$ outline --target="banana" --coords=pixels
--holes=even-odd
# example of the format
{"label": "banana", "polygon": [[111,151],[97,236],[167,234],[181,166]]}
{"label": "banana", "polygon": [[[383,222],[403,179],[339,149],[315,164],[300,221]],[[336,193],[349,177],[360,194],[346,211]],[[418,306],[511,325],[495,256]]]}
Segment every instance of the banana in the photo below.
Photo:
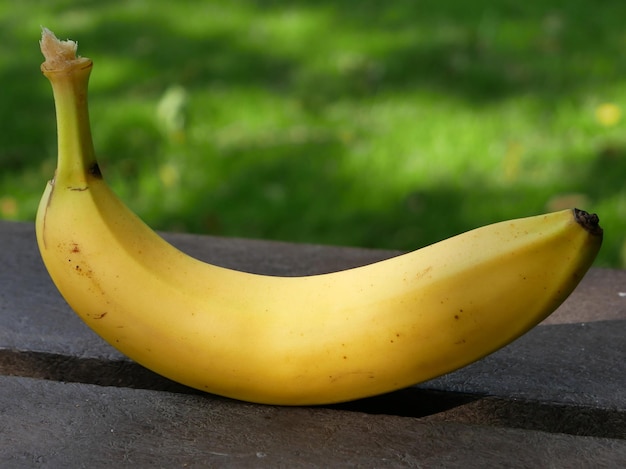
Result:
{"label": "banana", "polygon": [[93,61],[77,56],[75,42],[59,40],[45,28],[40,45],[45,58],[41,71],[52,83],[58,126],[58,163],[54,178],[46,186],[36,217],[37,240],[43,261],[56,287],[75,312],[102,338],[136,362],[175,381],[208,392],[250,402],[285,405],[312,405],[346,401],[396,390],[442,375],[479,359],[513,341],[553,312],[575,288],[596,256],[603,239],[597,216],[575,209],[501,222],[479,228],[412,252],[361,267],[316,276],[278,277],[246,273],[204,263],[183,253],[164,241],[121,202],[106,184],[98,166],[91,137],[86,94]]}

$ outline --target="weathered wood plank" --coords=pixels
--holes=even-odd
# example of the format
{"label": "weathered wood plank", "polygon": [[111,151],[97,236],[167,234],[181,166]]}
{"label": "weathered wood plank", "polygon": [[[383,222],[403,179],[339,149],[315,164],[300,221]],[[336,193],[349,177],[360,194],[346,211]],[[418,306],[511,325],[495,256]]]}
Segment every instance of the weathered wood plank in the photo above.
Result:
{"label": "weathered wood plank", "polygon": [[442,422],[428,422],[417,419],[315,408],[290,408],[254,405],[217,398],[208,399],[204,396],[55,382],[0,376],[0,433],[0,466],[5,467],[242,467],[384,467],[473,468],[496,467],[519,468],[574,468],[619,467],[626,459],[626,441]]}
{"label": "weathered wood plank", "polygon": [[[473,365],[420,385],[383,396],[325,408],[284,408],[248,404],[199,393],[161,378],[131,362],[101,340],[76,317],[56,291],[40,261],[31,223],[0,222],[0,399],[0,467],[71,467],[107,465],[205,466],[209,464],[243,467],[363,466],[368,467],[619,467],[626,454],[626,271],[593,268],[577,290],[554,315],[519,340]],[[282,275],[315,274],[364,264],[397,254],[396,252],[173,234],[164,235],[191,255],[225,266],[255,272]]]}

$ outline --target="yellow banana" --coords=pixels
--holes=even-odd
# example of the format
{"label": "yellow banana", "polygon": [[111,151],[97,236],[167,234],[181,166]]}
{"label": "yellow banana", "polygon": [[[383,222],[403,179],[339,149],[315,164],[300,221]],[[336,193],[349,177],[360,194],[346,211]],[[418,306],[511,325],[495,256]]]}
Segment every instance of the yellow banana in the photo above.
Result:
{"label": "yellow banana", "polygon": [[60,40],[44,29],[41,45],[45,60],[41,69],[52,84],[58,121],[58,167],[41,200],[36,222],[37,240],[43,260],[58,289],[77,314],[106,341],[137,362],[173,380],[207,392],[253,402],[288,405],[321,404],[350,400],[403,388],[467,365],[511,342],[549,315],[572,292],[591,264],[601,245],[602,233],[597,216],[575,209],[498,223],[474,230],[406,254],[362,267],[322,275],[299,277],[275,277],[240,272],[197,261],[169,245],[127,208],[110,190],[98,169],[90,133],[86,95],[92,60],[76,57],[76,43]]}

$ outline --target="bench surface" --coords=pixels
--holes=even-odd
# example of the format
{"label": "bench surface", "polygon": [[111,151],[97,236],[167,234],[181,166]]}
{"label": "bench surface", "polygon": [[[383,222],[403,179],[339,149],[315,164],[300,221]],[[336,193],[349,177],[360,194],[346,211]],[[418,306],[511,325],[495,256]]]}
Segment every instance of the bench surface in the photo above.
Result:
{"label": "bench surface", "polygon": [[[319,407],[286,407],[255,405],[197,392],[161,377],[128,360],[88,329],[63,301],[45,271],[36,246],[33,223],[0,222],[0,398],[0,467],[123,467],[127,466],[186,467],[226,466],[239,467],[563,467],[626,467],[626,270],[593,268],[566,302],[544,322],[505,348],[463,369],[407,389],[345,404]],[[398,252],[166,233],[164,237],[193,256],[220,265],[253,272],[280,275],[297,275],[322,273],[365,264],[398,254]]]}

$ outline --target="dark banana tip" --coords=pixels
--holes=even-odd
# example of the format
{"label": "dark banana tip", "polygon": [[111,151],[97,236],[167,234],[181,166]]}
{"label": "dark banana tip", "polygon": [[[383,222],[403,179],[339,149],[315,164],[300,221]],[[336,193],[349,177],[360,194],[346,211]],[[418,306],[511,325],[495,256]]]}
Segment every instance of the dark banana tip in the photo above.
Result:
{"label": "dark banana tip", "polygon": [[574,217],[577,222],[578,223],[591,234],[597,236],[603,236],[603,230],[599,224],[599,218],[597,214],[591,214],[583,210],[578,209],[574,207]]}

